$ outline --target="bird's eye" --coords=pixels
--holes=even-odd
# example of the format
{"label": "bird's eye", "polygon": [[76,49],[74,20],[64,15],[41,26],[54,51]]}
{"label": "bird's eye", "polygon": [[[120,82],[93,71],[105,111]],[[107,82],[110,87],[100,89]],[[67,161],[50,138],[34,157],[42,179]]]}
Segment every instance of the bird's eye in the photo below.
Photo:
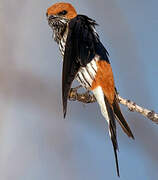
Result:
{"label": "bird's eye", "polygon": [[62,15],[66,15],[67,13],[67,11],[65,10],[62,11],[57,14],[61,16]]}

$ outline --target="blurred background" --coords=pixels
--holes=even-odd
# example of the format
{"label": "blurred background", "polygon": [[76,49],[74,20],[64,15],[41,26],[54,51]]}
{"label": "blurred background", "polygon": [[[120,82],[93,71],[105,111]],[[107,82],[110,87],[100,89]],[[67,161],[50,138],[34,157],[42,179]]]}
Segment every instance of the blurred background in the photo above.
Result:
{"label": "blurred background", "polygon": [[[92,180],[103,180],[108,179],[113,180],[117,179],[113,150],[107,130],[107,125],[96,103],[92,104],[84,105],[78,102],[69,102],[67,115],[66,119],[63,119],[61,100],[61,75],[62,67],[61,56],[59,52],[57,44],[52,40],[52,32],[47,23],[45,15],[46,9],[57,1],[39,0],[26,0],[28,1],[16,0],[12,1],[6,0],[0,1],[0,110],[0,180],[79,180],[83,179]],[[97,27],[101,40],[109,52],[115,78],[117,88],[121,96],[130,99],[147,108],[153,109],[158,113],[158,62],[157,58],[158,46],[158,14],[157,10],[158,2],[155,0],[134,0],[130,1],[124,0],[86,0],[74,1],[66,1],[72,3],[80,14],[85,14],[97,21],[100,26]],[[149,120],[138,114],[133,112],[129,112],[126,107],[120,106],[135,136],[135,141],[129,139],[118,126],[119,158],[121,180],[136,180],[140,179],[147,180],[156,180],[158,177],[158,126],[154,124]]]}

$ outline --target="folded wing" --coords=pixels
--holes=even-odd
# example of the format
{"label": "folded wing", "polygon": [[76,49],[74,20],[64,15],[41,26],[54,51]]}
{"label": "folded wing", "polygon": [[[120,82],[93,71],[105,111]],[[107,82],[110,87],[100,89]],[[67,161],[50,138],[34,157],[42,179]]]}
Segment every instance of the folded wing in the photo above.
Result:
{"label": "folded wing", "polygon": [[84,67],[93,59],[96,54],[100,55],[104,59],[108,59],[107,56],[107,52],[106,50],[101,43],[98,35],[94,30],[96,23],[95,21],[83,15],[78,15],[73,19],[69,22],[68,33],[65,50],[64,57],[63,65],[62,80],[62,93],[63,109],[64,117],[66,116],[67,106],[67,101],[72,82],[75,78],[76,75],[80,68],[80,67]]}

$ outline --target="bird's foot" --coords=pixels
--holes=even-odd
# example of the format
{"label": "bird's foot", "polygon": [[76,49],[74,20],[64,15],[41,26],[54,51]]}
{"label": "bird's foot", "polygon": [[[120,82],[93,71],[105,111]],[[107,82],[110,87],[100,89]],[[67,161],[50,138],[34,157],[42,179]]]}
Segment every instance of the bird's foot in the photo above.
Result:
{"label": "bird's foot", "polygon": [[89,90],[88,90],[84,93],[78,93],[77,90],[83,86],[80,86],[82,85],[78,86],[74,88],[72,88],[70,89],[69,98],[70,101],[77,101],[75,100],[85,103],[91,103],[96,102],[96,101],[95,97],[91,94]]}

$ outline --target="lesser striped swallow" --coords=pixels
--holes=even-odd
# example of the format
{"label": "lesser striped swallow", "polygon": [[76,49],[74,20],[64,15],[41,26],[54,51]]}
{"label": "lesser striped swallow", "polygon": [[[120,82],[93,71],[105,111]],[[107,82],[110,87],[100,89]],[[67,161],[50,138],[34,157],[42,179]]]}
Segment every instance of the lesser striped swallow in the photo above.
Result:
{"label": "lesser striped swallow", "polygon": [[58,43],[63,59],[62,84],[62,92],[63,108],[64,118],[66,115],[67,107],[67,103],[68,97],[73,80],[77,79],[82,86],[93,93],[100,107],[102,114],[108,123],[109,129],[109,135],[110,135],[114,151],[115,159],[116,163],[117,175],[120,176],[119,169],[117,154],[118,147],[116,131],[116,124],[115,120],[117,120],[126,134],[130,137],[134,139],[134,137],[126,121],[121,112],[118,102],[114,81],[111,65],[110,65],[108,52],[100,41],[99,36],[96,31],[95,26],[97,25],[96,21],[84,15],[79,15],[71,4],[62,2],[61,3],[57,3],[48,8],[46,14],[48,21],[49,26],[51,27],[54,33],[54,40]]}

